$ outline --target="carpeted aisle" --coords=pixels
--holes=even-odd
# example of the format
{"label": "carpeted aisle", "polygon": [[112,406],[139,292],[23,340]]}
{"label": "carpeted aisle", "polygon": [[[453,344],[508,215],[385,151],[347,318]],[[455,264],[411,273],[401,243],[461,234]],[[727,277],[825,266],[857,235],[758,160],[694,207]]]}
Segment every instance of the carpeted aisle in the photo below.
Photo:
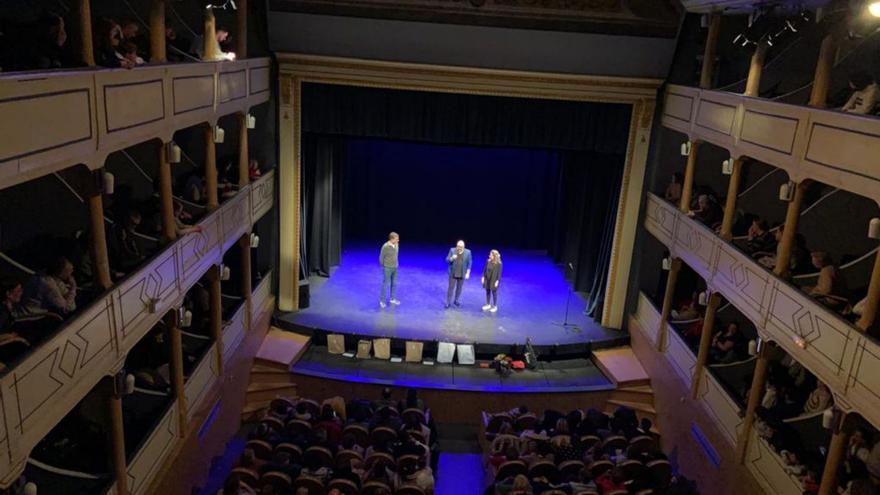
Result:
{"label": "carpeted aisle", "polygon": [[481,495],[483,488],[484,470],[482,466],[482,455],[477,453],[448,453],[444,452],[440,454],[437,478],[435,482],[435,495]]}

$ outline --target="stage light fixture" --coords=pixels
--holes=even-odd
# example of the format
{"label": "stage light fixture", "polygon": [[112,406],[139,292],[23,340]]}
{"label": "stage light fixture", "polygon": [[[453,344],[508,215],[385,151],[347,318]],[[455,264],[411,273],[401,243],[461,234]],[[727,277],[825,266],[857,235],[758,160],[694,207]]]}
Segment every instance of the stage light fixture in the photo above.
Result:
{"label": "stage light fixture", "polygon": [[217,144],[222,144],[225,140],[225,130],[221,127],[218,125],[214,127],[214,143]]}
{"label": "stage light fixture", "polygon": [[454,343],[438,342],[438,348],[436,362],[438,363],[445,364],[452,363],[455,353],[456,349],[456,345]]}
{"label": "stage light fixture", "polygon": [[796,185],[791,181],[780,185],[779,192],[779,199],[782,201],[789,202],[793,200],[794,192]]}
{"label": "stage light fixture", "polygon": [[457,347],[457,355],[458,363],[462,365],[475,365],[475,353],[473,344],[458,344]]}
{"label": "stage light fixture", "polygon": [[256,118],[253,114],[249,113],[247,115],[246,121],[246,125],[247,129],[255,129],[256,125]]}
{"label": "stage light fixture", "polygon": [[177,164],[175,163],[180,163],[182,156],[182,151],[180,147],[172,141],[167,143],[165,148],[166,156],[166,160],[170,163]]}
{"label": "stage light fixture", "polygon": [[331,354],[345,354],[345,338],[343,334],[331,334],[327,336],[327,340],[328,352]]}
{"label": "stage light fixture", "polygon": [[692,146],[692,145],[691,141],[686,141],[681,144],[680,152],[682,156],[689,156],[691,152]]}
{"label": "stage light fixture", "polygon": [[874,217],[869,222],[868,237],[872,239],[880,239],[880,218]]}
{"label": "stage light fixture", "polygon": [[406,352],[405,353],[405,361],[409,363],[417,363],[422,361],[424,343],[416,341],[407,341],[405,345]]}
{"label": "stage light fixture", "polygon": [[387,360],[391,358],[390,351],[390,338],[379,338],[373,340],[373,356],[378,359]]}
{"label": "stage light fixture", "polygon": [[871,2],[868,6],[868,11],[872,16],[876,17],[880,17],[880,1],[873,1],[875,2]]}
{"label": "stage light fixture", "polygon": [[725,175],[732,175],[733,169],[733,160],[734,159],[730,158],[725,160],[722,163],[722,173]]}

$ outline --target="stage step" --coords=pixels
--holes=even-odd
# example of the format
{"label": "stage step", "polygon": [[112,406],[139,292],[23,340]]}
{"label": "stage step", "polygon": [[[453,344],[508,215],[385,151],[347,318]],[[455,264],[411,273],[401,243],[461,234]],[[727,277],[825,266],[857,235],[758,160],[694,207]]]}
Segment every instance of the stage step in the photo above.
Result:
{"label": "stage step", "polygon": [[291,384],[296,384],[293,374],[290,371],[267,366],[258,364],[256,364],[251,368],[250,379],[250,383],[279,383],[283,382]]}
{"label": "stage step", "polygon": [[595,351],[592,354],[594,363],[607,377],[619,387],[633,387],[650,385],[650,379],[639,361],[630,347],[620,347],[616,348],[606,349]]}
{"label": "stage step", "polygon": [[268,400],[264,400],[251,402],[247,403],[242,410],[241,415],[241,419],[242,423],[251,423],[259,421],[265,414],[272,399]]}
{"label": "stage step", "polygon": [[248,387],[246,395],[248,402],[254,401],[271,400],[277,397],[284,397],[293,398],[297,397],[297,388],[295,384],[288,382],[252,382]]}
{"label": "stage step", "polygon": [[611,392],[611,399],[645,404],[650,405],[654,405],[654,392],[651,386],[638,386],[634,387],[624,387],[616,389]]}
{"label": "stage step", "polygon": [[311,338],[303,335],[282,330],[273,326],[269,330],[260,347],[255,357],[254,364],[283,371],[288,372],[292,366],[302,355],[309,346]]}

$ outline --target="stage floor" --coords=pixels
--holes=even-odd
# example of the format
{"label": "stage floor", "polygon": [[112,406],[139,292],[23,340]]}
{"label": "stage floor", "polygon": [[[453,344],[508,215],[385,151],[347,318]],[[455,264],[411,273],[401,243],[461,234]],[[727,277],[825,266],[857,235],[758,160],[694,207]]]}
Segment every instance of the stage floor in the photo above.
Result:
{"label": "stage floor", "polygon": [[620,332],[603,328],[582,313],[586,302],[576,293],[571,295],[569,322],[577,325],[576,330],[552,324],[563,321],[569,289],[561,269],[543,252],[502,250],[504,269],[499,291],[498,313],[481,312],[481,307],[485,302],[485,293],[480,284],[480,277],[488,252],[485,247],[469,246],[474,256],[471,278],[465,282],[460,308],[444,309],[448,280],[445,258],[450,246],[416,246],[401,242],[397,297],[403,304],[381,309],[378,302],[383,274],[378,263],[380,246],[346,246],[340,265],[329,278],[315,277],[310,278],[310,308],[280,316],[281,320],[295,325],[335,332],[417,340],[465,343],[523,344],[528,336],[537,345],[569,344],[613,340],[625,335]]}

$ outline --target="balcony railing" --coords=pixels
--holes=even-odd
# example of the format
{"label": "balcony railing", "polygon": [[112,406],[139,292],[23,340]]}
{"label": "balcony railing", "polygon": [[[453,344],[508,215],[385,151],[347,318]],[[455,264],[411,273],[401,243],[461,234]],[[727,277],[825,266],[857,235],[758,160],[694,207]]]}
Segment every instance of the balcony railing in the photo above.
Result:
{"label": "balcony railing", "polygon": [[674,257],[679,257],[703,278],[710,289],[718,291],[753,323],[762,339],[775,342],[829,386],[836,396],[835,404],[843,410],[855,410],[874,424],[880,423],[880,344],[794,286],[776,277],[746,255],[701,224],[678,210],[675,206],[649,192],[646,210],[645,228],[666,246]]}
{"label": "balcony railing", "polygon": [[[0,379],[0,400],[3,419],[0,423],[0,471],[4,478],[15,477],[19,473],[31,450],[103,377],[122,368],[127,354],[167,311],[180,303],[187,292],[211,266],[221,262],[225,249],[232,245],[255,222],[272,207],[272,196],[264,196],[264,191],[273,187],[274,174],[270,172],[253,184],[246,186],[233,198],[199,222],[204,232],[185,236],[165,248],[140,269],[109,290]],[[263,305],[253,307],[263,308],[268,297],[268,287],[264,283],[257,287]],[[234,324],[242,326],[245,322],[243,318]],[[224,352],[233,352],[235,348],[230,346]]]}
{"label": "balcony railing", "polygon": [[0,188],[7,187],[79,164],[85,164],[91,169],[100,168],[109,153],[156,138],[169,142],[176,130],[202,123],[214,124],[223,115],[246,111],[251,107],[269,100],[270,91],[270,62],[268,57],[230,62],[182,64],[146,66],[130,70],[119,69],[63,71],[52,73],[15,74],[0,76],[0,122],[5,123],[0,148]]}
{"label": "balcony railing", "polygon": [[667,88],[662,117],[662,125],[689,135],[689,139],[706,141],[727,149],[734,158],[747,156],[784,169],[794,181],[811,179],[876,200],[880,201],[880,167],[876,167],[876,157],[880,151],[880,119],[852,114],[776,102],[730,93],[672,85]]}

